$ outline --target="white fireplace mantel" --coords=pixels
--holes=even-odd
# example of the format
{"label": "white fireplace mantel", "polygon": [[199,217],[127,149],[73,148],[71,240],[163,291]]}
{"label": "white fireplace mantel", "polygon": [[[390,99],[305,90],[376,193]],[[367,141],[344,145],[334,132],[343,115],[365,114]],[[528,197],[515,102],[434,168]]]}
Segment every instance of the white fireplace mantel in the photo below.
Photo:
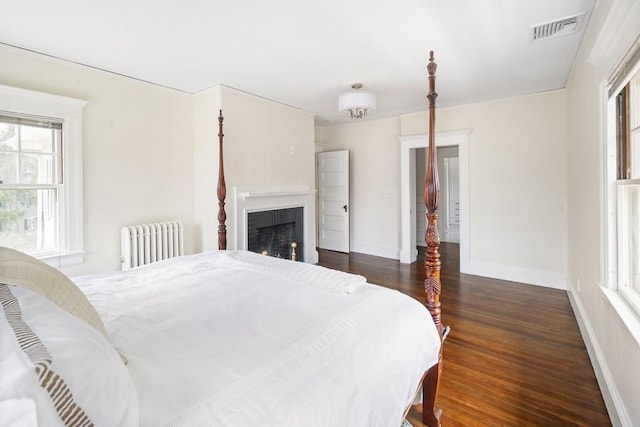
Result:
{"label": "white fireplace mantel", "polygon": [[233,187],[236,218],[235,247],[242,250],[247,250],[248,246],[247,224],[248,218],[248,213],[269,210],[303,207],[303,220],[304,258],[305,262],[314,264],[318,262],[318,254],[315,248],[315,237],[312,231],[315,226],[315,209],[314,205],[315,191],[307,187]]}

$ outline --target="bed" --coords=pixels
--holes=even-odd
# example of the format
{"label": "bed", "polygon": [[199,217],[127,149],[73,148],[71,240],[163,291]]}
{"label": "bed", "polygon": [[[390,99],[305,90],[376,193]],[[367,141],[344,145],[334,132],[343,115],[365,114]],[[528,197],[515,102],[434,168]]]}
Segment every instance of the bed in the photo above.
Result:
{"label": "bed", "polygon": [[72,280],[42,262],[8,248],[0,248],[0,363],[0,425],[79,426],[400,426],[410,406],[423,388],[423,422],[429,426],[440,426],[440,411],[434,407],[442,364],[442,339],[447,334],[440,321],[440,268],[437,227],[438,182],[434,139],[436,65],[431,51],[429,64],[430,144],[425,187],[428,224],[425,264],[425,304],[398,292],[366,282],[366,278],[303,263],[267,257],[249,252],[226,250],[226,225],[222,111],[219,117],[219,249],[171,259],[125,271],[78,277]]}

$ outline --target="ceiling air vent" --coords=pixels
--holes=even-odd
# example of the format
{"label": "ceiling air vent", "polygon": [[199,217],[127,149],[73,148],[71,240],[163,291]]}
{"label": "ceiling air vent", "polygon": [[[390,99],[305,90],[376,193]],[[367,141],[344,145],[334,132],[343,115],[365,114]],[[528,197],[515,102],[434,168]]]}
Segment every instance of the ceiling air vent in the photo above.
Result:
{"label": "ceiling air vent", "polygon": [[558,36],[565,35],[576,32],[580,27],[584,14],[585,13],[580,14],[545,23],[532,27],[532,39],[536,41]]}

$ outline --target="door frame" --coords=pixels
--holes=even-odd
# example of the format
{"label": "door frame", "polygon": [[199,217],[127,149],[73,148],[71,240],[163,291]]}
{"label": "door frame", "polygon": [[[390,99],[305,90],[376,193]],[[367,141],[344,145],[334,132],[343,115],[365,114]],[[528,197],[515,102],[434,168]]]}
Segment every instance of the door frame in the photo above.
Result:
{"label": "door frame", "polygon": [[[416,184],[415,174],[416,168],[416,148],[424,148],[428,146],[428,133],[398,137],[400,142],[401,208],[401,240],[400,263],[413,263],[417,259],[416,236],[416,214],[415,210]],[[470,255],[469,246],[469,238],[470,232],[469,221],[469,137],[472,129],[462,129],[453,131],[435,132],[435,139],[436,147],[458,146],[459,158],[460,226],[460,272],[464,273],[468,271]]]}

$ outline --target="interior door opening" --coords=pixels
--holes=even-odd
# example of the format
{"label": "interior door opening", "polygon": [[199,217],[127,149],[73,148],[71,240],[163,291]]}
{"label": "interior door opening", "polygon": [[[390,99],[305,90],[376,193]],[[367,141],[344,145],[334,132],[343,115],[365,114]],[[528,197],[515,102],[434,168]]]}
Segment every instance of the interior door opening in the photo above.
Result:
{"label": "interior door opening", "polygon": [[[440,201],[438,209],[438,230],[441,242],[460,243],[460,207],[459,174],[459,157],[457,145],[448,147],[437,147],[438,166],[440,186]],[[426,246],[425,240],[426,224],[426,211],[424,203],[424,182],[426,163],[426,148],[416,148],[416,195],[415,199],[416,221],[416,240],[418,248]]]}

